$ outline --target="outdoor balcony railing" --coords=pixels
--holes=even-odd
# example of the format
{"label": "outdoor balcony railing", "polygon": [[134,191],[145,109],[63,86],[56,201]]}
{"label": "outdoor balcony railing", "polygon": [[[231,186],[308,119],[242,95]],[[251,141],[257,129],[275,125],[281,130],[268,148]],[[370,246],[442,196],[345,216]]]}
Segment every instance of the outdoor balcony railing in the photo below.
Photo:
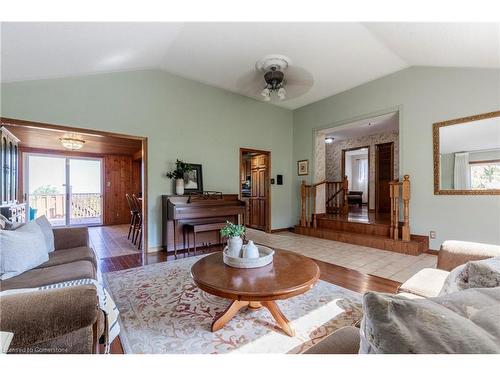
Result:
{"label": "outdoor balcony railing", "polygon": [[[69,196],[70,206],[70,219],[82,219],[99,218],[102,214],[102,194],[98,193],[74,193]],[[37,210],[37,217],[44,215],[50,220],[64,219],[66,216],[66,194],[29,194],[29,203],[30,207]]]}

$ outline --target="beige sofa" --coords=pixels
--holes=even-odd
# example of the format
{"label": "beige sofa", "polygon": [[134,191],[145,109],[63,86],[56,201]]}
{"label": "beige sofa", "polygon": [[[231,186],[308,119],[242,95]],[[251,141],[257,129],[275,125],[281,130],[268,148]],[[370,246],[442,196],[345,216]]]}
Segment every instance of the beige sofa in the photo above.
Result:
{"label": "beige sofa", "polygon": [[[5,295],[0,298],[0,330],[15,333],[9,348],[9,353],[94,353],[98,346],[98,341],[104,330],[104,313],[99,309],[97,291],[95,285],[81,285],[67,288]],[[32,288],[71,280],[89,278],[95,279],[98,271],[96,257],[89,245],[87,228],[53,228],[55,251],[49,253],[49,260],[38,267],[6,280],[0,281],[0,290]]]}
{"label": "beige sofa", "polygon": [[[410,298],[428,298],[437,296],[442,288],[446,278],[451,270],[460,265],[472,260],[479,260],[493,257],[500,256],[500,246],[494,245],[460,241],[444,241],[438,254],[438,259],[437,268],[433,269],[424,269],[420,271],[400,286],[398,290],[398,294]],[[326,338],[306,351],[305,354],[357,354],[359,350],[359,341],[360,343],[359,330],[357,327],[349,326],[340,329],[332,333]]]}

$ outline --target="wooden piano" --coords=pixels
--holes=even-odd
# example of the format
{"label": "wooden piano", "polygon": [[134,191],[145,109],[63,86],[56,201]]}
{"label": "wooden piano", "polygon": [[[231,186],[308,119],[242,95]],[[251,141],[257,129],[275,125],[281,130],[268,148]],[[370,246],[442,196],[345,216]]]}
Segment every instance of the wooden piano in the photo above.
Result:
{"label": "wooden piano", "polygon": [[[188,196],[162,195],[162,245],[165,250],[169,251],[183,249],[187,248],[185,241],[183,230],[184,224],[199,224],[215,222],[228,221],[235,223],[244,223],[245,206],[245,202],[238,199],[238,194],[223,194],[219,193],[208,198],[201,196]],[[201,233],[197,238],[197,245],[201,245],[205,243],[216,244],[220,243],[219,237],[216,232]]]}

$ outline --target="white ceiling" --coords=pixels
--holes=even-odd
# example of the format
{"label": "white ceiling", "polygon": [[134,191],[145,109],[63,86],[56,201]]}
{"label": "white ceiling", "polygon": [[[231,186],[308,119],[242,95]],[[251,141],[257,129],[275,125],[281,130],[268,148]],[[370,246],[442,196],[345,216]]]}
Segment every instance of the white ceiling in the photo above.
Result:
{"label": "white ceiling", "polygon": [[334,138],[334,143],[343,141],[347,139],[357,138],[371,135],[392,132],[399,132],[398,112],[393,112],[379,116],[350,123],[322,131],[326,137],[330,137]]}
{"label": "white ceiling", "polygon": [[272,103],[287,108],[294,109],[408,67],[417,65],[500,68],[500,24],[406,23],[2,23],[1,36],[1,78],[3,82],[72,76],[105,72],[157,68],[220,88],[260,99],[258,93],[249,92],[248,78],[254,73],[255,61],[268,54],[282,54],[291,58],[291,67],[312,79],[313,83],[309,90],[298,97]]}
{"label": "white ceiling", "polygon": [[500,116],[494,118],[486,119],[472,122],[448,126],[440,128],[440,154],[446,154],[464,151],[468,151],[491,150],[500,149]]}

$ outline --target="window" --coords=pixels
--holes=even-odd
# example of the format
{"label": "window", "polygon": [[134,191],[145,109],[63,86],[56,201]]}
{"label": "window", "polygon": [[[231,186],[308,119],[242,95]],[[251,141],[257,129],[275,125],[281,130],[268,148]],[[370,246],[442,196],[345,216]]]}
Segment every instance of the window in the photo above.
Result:
{"label": "window", "polygon": [[471,185],[472,189],[500,189],[500,160],[491,161],[477,162],[470,163],[470,167]]}

